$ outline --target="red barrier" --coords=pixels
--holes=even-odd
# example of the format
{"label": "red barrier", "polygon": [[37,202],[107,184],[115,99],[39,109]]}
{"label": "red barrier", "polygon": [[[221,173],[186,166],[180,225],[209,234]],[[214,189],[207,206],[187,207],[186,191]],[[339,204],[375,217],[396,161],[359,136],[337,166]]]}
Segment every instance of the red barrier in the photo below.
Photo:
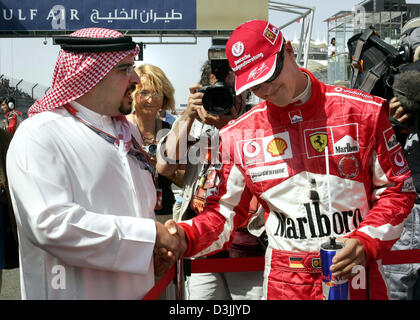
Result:
{"label": "red barrier", "polygon": [[403,264],[420,263],[420,249],[413,249],[409,250],[397,250],[391,251],[384,256],[382,260],[383,265],[399,264]]}
{"label": "red barrier", "polygon": [[191,273],[210,273],[229,272],[233,272],[260,271],[264,270],[264,257],[253,257],[251,258],[222,258],[200,259],[191,260]]}
{"label": "red barrier", "polygon": [[157,300],[161,295],[166,288],[174,279],[176,275],[175,264],[158,282],[143,298],[143,300]]}
{"label": "red barrier", "polygon": [[[251,258],[222,258],[200,259],[191,260],[191,273],[208,273],[231,272],[239,272],[264,271],[264,257],[253,257]],[[420,249],[414,249],[412,250],[399,250],[391,251],[382,258],[382,265],[420,263]],[[176,269],[174,265],[146,295],[142,300],[157,300],[166,288],[176,277]]]}

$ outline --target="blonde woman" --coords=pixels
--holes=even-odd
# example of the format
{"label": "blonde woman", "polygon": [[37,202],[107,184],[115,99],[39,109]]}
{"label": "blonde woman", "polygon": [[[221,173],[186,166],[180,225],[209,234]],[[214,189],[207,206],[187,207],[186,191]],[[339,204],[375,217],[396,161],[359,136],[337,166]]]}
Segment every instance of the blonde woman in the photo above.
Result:
{"label": "blonde woman", "polygon": [[[140,79],[133,94],[133,112],[126,118],[137,127],[138,131],[137,140],[142,142],[143,147],[148,153],[153,165],[155,166],[156,160],[156,146],[158,142],[170,129],[170,124],[161,120],[158,114],[160,110],[175,110],[174,88],[164,73],[159,67],[149,64],[143,64],[135,69]],[[175,201],[171,187],[172,181],[156,172],[154,178],[157,191],[157,201],[155,211],[156,215],[172,215],[172,207]]]}

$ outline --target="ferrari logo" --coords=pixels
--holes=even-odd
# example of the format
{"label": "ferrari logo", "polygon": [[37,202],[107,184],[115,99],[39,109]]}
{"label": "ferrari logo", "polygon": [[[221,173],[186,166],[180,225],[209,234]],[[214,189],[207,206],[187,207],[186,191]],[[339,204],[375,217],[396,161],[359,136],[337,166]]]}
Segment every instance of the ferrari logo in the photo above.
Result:
{"label": "ferrari logo", "polygon": [[323,132],[317,132],[310,135],[310,141],[312,146],[317,152],[322,153],[325,149],[328,143],[328,137],[327,133]]}
{"label": "ferrari logo", "polygon": [[266,37],[272,40],[275,40],[276,36],[271,30],[266,30],[265,35]]}

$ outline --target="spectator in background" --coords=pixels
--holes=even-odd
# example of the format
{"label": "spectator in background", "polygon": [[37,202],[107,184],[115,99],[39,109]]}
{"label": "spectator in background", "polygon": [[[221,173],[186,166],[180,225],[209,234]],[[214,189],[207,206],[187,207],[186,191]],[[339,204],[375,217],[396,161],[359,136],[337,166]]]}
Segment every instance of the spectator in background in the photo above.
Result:
{"label": "spectator in background", "polygon": [[[156,147],[161,137],[165,135],[170,129],[171,125],[167,122],[160,119],[158,115],[159,110],[174,110],[175,103],[174,92],[174,88],[163,71],[159,67],[148,64],[144,64],[135,68],[140,80],[133,93],[133,112],[127,118],[137,129],[135,136],[142,144],[144,148],[148,153],[154,168],[156,164]],[[174,195],[171,187],[172,181],[168,178],[159,174],[154,170],[154,177],[157,193],[157,198],[155,210],[155,214],[160,215],[171,215],[173,205],[175,201]]]}
{"label": "spectator in background", "polygon": [[10,97],[11,98],[4,99],[1,104],[1,108],[4,113],[5,113],[5,117],[7,125],[7,130],[13,135],[22,121],[22,114],[20,111],[16,110],[15,100],[14,99]]}
{"label": "spectator in background", "polygon": [[334,36],[331,40],[330,44],[328,48],[328,57],[331,58],[335,56],[336,54],[336,39]]}
{"label": "spectator in background", "polygon": [[6,98],[2,99],[1,100],[0,105],[0,109],[4,114],[3,120],[2,118],[1,120],[1,128],[7,131],[8,126],[7,119],[6,115],[8,111],[7,100]]}
{"label": "spectator in background", "polygon": [[16,228],[16,223],[11,202],[7,177],[6,172],[6,154],[12,137],[10,133],[4,129],[0,129],[0,293],[2,286],[2,269],[13,269],[19,267],[18,244],[18,238]]}
{"label": "spectator in background", "polygon": [[[188,146],[188,150],[183,150],[179,153],[183,155],[189,154],[186,167],[182,164],[172,164],[165,162],[158,150],[158,169],[161,174],[172,175],[175,170],[185,168],[181,195],[173,209],[173,217],[175,221],[179,221],[191,218],[201,213],[207,199],[214,191],[217,184],[216,177],[216,171],[206,150],[208,146],[209,141],[218,136],[218,131],[231,120],[235,119],[244,112],[247,93],[245,92],[237,97],[236,104],[228,115],[212,115],[205,110],[202,104],[203,93],[197,91],[205,86],[213,85],[216,81],[216,77],[211,71],[210,61],[206,61],[202,68],[200,84],[191,86],[187,108],[174,124],[171,131],[160,143],[157,150],[164,149],[169,159],[174,159],[173,155],[188,141],[192,141]],[[260,300],[262,296],[262,290],[263,272],[205,273],[193,273],[187,277],[185,285],[185,295],[188,300]],[[259,256],[263,256],[265,248],[259,241],[259,239],[248,232],[246,222],[237,230],[232,244],[229,249],[207,257],[208,258],[229,258]],[[234,73],[230,70],[224,81],[233,88],[234,82]],[[256,197],[250,206],[250,215],[256,212],[258,203]],[[199,154],[197,160],[190,157],[196,154],[195,149]]]}

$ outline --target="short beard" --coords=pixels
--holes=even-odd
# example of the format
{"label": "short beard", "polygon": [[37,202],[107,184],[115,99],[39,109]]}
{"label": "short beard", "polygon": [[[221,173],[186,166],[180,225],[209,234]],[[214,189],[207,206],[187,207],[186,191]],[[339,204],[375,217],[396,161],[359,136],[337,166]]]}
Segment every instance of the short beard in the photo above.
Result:
{"label": "short beard", "polygon": [[122,115],[129,115],[131,112],[131,106],[129,109],[125,109],[123,104],[122,103],[118,109],[119,111]]}
{"label": "short beard", "polygon": [[[130,114],[132,110],[131,106],[127,109],[124,108],[124,105],[122,101],[118,109],[121,114],[124,115],[128,115]],[[133,83],[127,90],[126,89],[125,96],[130,90],[133,91],[134,91],[136,87]]]}

